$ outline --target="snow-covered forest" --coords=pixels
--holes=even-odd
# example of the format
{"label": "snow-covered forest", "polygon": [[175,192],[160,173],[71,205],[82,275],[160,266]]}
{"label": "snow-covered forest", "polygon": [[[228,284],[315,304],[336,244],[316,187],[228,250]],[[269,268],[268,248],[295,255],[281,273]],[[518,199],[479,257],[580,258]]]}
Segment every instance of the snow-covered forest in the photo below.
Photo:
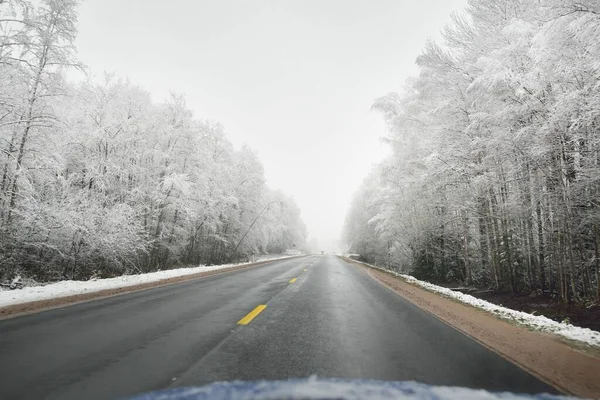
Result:
{"label": "snow-covered forest", "polygon": [[470,0],[464,13],[452,16],[452,22],[443,29],[442,43],[428,42],[417,60],[419,75],[407,81],[402,93],[393,93],[378,99],[372,107],[383,115],[389,129],[387,140],[394,153],[374,169],[355,196],[346,221],[344,236],[351,250],[369,262],[412,273],[415,277],[438,282],[460,282],[521,293],[550,293],[565,301],[583,302],[600,298],[600,2],[595,0]]}
{"label": "snow-covered forest", "polygon": [[176,265],[221,263],[244,258],[254,254],[275,253],[304,247],[306,232],[299,210],[291,198],[266,186],[262,165],[253,152],[247,148],[235,150],[218,123],[194,119],[182,96],[174,94],[164,103],[153,102],[149,93],[129,82],[109,75],[100,83],[91,79],[81,83],[69,83],[65,77],[66,70],[75,68],[87,71],[76,55],[77,0],[44,0],[33,3],[22,0],[1,0],[0,5],[0,211],[0,281],[18,275],[32,277],[39,280],[77,279],[165,269]]}

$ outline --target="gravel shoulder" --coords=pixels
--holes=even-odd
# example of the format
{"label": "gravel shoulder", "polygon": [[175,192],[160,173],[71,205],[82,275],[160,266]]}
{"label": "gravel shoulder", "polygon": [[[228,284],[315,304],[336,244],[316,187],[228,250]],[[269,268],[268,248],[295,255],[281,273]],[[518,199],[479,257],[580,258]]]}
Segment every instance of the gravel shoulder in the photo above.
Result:
{"label": "gravel shoulder", "polygon": [[552,335],[533,331],[501,320],[490,314],[472,307],[451,300],[413,285],[400,278],[385,272],[368,267],[360,263],[347,259],[357,265],[362,271],[409,301],[467,335],[566,394],[592,398],[600,398],[600,355],[592,349],[583,349],[563,341]]}

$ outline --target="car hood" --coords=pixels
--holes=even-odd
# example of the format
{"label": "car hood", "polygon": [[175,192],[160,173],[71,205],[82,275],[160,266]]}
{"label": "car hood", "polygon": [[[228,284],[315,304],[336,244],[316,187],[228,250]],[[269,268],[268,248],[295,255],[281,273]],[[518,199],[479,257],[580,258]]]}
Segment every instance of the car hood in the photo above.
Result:
{"label": "car hood", "polygon": [[328,399],[351,400],[364,399],[379,400],[402,399],[442,399],[566,399],[570,397],[545,394],[530,395],[505,392],[497,393],[458,387],[433,386],[409,381],[401,382],[309,378],[283,381],[268,381],[246,382],[239,381],[215,383],[200,387],[185,387],[153,392],[134,397],[135,400],[231,400],[312,399]]}

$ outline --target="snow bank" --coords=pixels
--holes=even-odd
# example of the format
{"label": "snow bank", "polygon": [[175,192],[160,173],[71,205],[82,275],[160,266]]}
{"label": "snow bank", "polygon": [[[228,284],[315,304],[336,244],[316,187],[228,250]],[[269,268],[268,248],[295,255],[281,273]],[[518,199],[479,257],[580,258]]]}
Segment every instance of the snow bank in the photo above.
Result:
{"label": "snow bank", "polygon": [[[63,281],[40,286],[33,286],[12,290],[0,290],[0,307],[40,300],[45,300],[74,295],[137,285],[176,277],[217,270],[231,268],[252,263],[248,263],[228,264],[213,266],[201,266],[189,268],[182,268],[135,275],[129,275],[112,278],[83,281]],[[270,256],[259,258],[253,262],[284,259],[292,256]]]}
{"label": "snow bank", "polygon": [[307,379],[294,379],[286,381],[232,382],[218,382],[201,387],[177,388],[150,393],[134,397],[132,400],[245,400],[306,399],[332,399],[355,400],[363,399],[378,400],[423,400],[428,399],[447,400],[463,399],[467,400],[498,399],[543,399],[550,400],[567,399],[567,397],[544,394],[534,396],[510,393],[492,393],[487,391],[456,387],[433,386],[414,382],[388,382],[368,380],[357,380],[353,381],[338,379],[327,379],[311,377]]}
{"label": "snow bank", "polygon": [[558,335],[568,339],[583,343],[591,346],[600,347],[600,332],[585,328],[578,327],[571,324],[558,322],[541,315],[534,315],[500,306],[494,304],[476,297],[419,280],[409,275],[403,274],[388,270],[368,264],[362,263],[368,266],[377,269],[390,273],[422,288],[486,311],[506,320],[512,321],[532,329]]}

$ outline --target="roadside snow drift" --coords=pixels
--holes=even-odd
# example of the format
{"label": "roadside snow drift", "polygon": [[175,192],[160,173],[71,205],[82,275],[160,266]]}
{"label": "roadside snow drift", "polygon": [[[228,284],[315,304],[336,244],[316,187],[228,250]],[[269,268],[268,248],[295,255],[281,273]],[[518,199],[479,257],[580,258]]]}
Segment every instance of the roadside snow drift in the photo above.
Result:
{"label": "roadside snow drift", "polygon": [[223,269],[231,268],[251,264],[255,262],[284,259],[292,256],[260,258],[253,262],[234,264],[228,264],[212,266],[201,266],[189,268],[182,268],[135,275],[128,275],[112,278],[83,281],[64,281],[38,286],[25,287],[21,289],[9,290],[0,290],[0,307],[42,300],[52,299],[87,293],[97,292],[108,289],[113,289],[132,286],[182,276]]}

